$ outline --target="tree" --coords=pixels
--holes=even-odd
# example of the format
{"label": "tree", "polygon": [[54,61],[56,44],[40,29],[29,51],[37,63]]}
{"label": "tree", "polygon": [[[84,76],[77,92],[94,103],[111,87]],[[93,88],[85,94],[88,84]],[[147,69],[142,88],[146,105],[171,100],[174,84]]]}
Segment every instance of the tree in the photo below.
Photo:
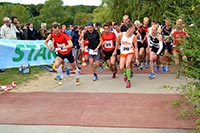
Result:
{"label": "tree", "polygon": [[93,16],[91,15],[93,14],[89,14],[80,12],[76,14],[74,18],[74,22],[77,26],[78,25],[82,26],[87,24],[87,22],[92,21]]}
{"label": "tree", "polygon": [[[191,1],[182,0],[178,1],[170,0],[125,0],[127,1],[121,0],[103,0],[101,6],[106,5],[110,10],[112,15],[112,19],[115,21],[118,21],[122,19],[122,16],[126,14],[130,16],[131,20],[132,21],[137,20],[135,19],[141,20],[145,17],[149,17],[151,19],[149,20],[156,19],[161,22],[164,19],[168,17],[178,18],[177,17],[177,15],[178,11],[174,8],[177,7],[184,7],[190,5]],[[174,17],[173,14],[176,14]]]}
{"label": "tree", "polygon": [[40,13],[41,19],[49,25],[51,25],[52,22],[56,21],[60,23],[64,23],[65,21],[66,15],[67,17],[67,12],[65,12],[63,5],[63,1],[61,0],[47,0],[44,5],[42,9],[41,8]]}
{"label": "tree", "polygon": [[[26,10],[26,9],[23,5],[17,4],[5,4],[0,6],[1,11],[0,15],[2,19],[3,18],[6,16],[8,17],[17,16],[21,24],[22,21],[23,23],[28,21],[30,17],[30,12]],[[2,26],[2,21],[0,21],[1,23]]]}
{"label": "tree", "polygon": [[111,13],[110,9],[106,6],[100,6],[102,7],[97,7],[99,8],[94,9],[93,16],[94,17],[93,22],[97,22],[104,23],[110,21],[112,21]]}

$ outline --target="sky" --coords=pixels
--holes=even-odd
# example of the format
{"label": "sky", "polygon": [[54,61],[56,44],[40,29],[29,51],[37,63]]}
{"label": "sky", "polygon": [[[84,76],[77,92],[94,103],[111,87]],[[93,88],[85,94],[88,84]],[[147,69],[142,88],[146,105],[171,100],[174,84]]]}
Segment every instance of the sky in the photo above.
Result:
{"label": "sky", "polygon": [[[64,3],[64,5],[70,5],[68,6],[79,5],[92,5],[99,6],[101,4],[101,0],[62,0]],[[34,5],[39,4],[44,4],[46,0],[0,0],[0,2],[9,2],[13,3],[28,4],[36,4]]]}

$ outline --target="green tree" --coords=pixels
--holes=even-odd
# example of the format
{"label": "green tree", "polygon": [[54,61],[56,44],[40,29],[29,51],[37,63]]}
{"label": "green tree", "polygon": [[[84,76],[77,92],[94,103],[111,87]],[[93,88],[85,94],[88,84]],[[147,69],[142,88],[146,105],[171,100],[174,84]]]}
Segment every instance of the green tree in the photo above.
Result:
{"label": "green tree", "polygon": [[43,21],[44,22],[45,22],[49,25],[51,25],[52,22],[56,21],[60,23],[64,23],[65,21],[65,17],[66,19],[67,14],[64,9],[63,5],[63,1],[61,0],[47,0],[44,5],[42,9],[40,11],[40,16]]}
{"label": "green tree", "polygon": [[96,7],[98,8],[94,9],[93,14],[94,17],[93,22],[99,22],[103,24],[104,23],[110,21],[112,21],[112,18],[110,9],[105,5],[104,6]]}
{"label": "green tree", "polygon": [[95,6],[88,6],[82,5],[79,5],[75,6],[68,6],[66,7],[70,8],[72,15],[78,13],[78,12],[89,13],[93,13],[93,10],[97,7]]}
{"label": "green tree", "polygon": [[[64,7],[65,11],[66,13],[67,11],[66,21],[65,19],[65,24],[69,25],[70,24],[78,24],[82,25],[85,24],[85,21],[81,22],[82,20],[79,19],[83,19],[88,19],[88,21],[89,21],[88,16],[92,16],[91,13],[92,15],[93,11],[96,7],[97,6],[88,6],[79,5],[75,6],[66,6]],[[85,16],[85,17],[81,15],[84,14]]]}
{"label": "green tree", "polygon": [[[26,9],[23,5],[17,4],[3,4],[5,5],[0,5],[1,12],[0,15],[2,19],[6,16],[10,17],[15,16],[17,16],[21,24],[22,23],[27,22],[29,20],[30,16],[30,12],[27,10]],[[1,23],[2,26],[2,21],[0,21]]]}
{"label": "green tree", "polygon": [[[141,20],[145,17],[149,17],[151,19],[149,20],[156,19],[161,22],[164,19],[170,17],[177,18],[177,14],[179,11],[175,8],[177,7],[181,7],[182,9],[186,6],[190,5],[191,1],[182,0],[178,1],[170,0],[125,0],[127,1],[121,0],[103,0],[101,6],[106,5],[109,7],[112,15],[112,19],[115,21],[118,21],[122,19],[122,16],[126,14],[130,16],[132,22],[133,21],[137,19]],[[174,15],[175,13],[175,17]]]}
{"label": "green tree", "polygon": [[195,132],[198,133],[200,132],[200,53],[199,55],[200,47],[199,43],[200,41],[200,21],[199,17],[200,5],[200,1],[198,0],[193,0],[189,2],[188,1],[188,6],[181,9],[180,7],[176,7],[178,12],[187,24],[192,24],[195,26],[187,26],[185,27],[190,36],[189,38],[185,39],[185,43],[181,47],[183,50],[188,59],[189,60],[185,62],[181,62],[181,68],[185,75],[193,80],[181,89],[184,89],[184,91],[186,87],[187,90],[185,94],[190,101],[192,101],[193,104],[195,108],[194,109],[194,114],[196,114],[198,116],[196,121],[197,127]]}
{"label": "green tree", "polygon": [[31,13],[31,17],[34,17],[39,15],[39,13],[36,9],[36,6],[33,4],[29,5],[25,5],[27,10]]}
{"label": "green tree", "polygon": [[78,25],[82,26],[87,24],[88,21],[92,21],[93,16],[91,15],[93,14],[89,14],[80,12],[76,14],[74,19],[74,23],[77,25]]}

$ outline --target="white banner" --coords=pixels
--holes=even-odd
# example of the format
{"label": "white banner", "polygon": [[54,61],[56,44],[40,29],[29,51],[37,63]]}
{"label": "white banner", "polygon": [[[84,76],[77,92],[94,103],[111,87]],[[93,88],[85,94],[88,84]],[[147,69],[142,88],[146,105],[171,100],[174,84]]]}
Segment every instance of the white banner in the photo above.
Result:
{"label": "white banner", "polygon": [[55,59],[56,56],[54,51],[51,51],[47,48],[46,47],[44,43],[44,40],[8,40],[0,39],[0,69],[10,68],[19,67],[22,65],[26,65],[30,64],[30,66],[35,66],[39,65],[52,64]]}

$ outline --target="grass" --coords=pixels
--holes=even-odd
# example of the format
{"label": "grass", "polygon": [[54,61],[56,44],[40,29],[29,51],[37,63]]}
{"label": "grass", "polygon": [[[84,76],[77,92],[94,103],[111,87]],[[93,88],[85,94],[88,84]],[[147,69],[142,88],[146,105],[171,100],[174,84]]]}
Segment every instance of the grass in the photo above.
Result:
{"label": "grass", "polygon": [[31,67],[31,73],[29,74],[18,74],[18,68],[16,68],[6,69],[4,73],[0,73],[0,85],[8,85],[12,83],[14,80],[18,85],[23,83],[24,82],[29,81],[27,80],[37,79],[37,75],[36,77],[37,74],[45,72],[44,70],[39,69],[39,67],[37,66],[33,66],[35,67]]}

